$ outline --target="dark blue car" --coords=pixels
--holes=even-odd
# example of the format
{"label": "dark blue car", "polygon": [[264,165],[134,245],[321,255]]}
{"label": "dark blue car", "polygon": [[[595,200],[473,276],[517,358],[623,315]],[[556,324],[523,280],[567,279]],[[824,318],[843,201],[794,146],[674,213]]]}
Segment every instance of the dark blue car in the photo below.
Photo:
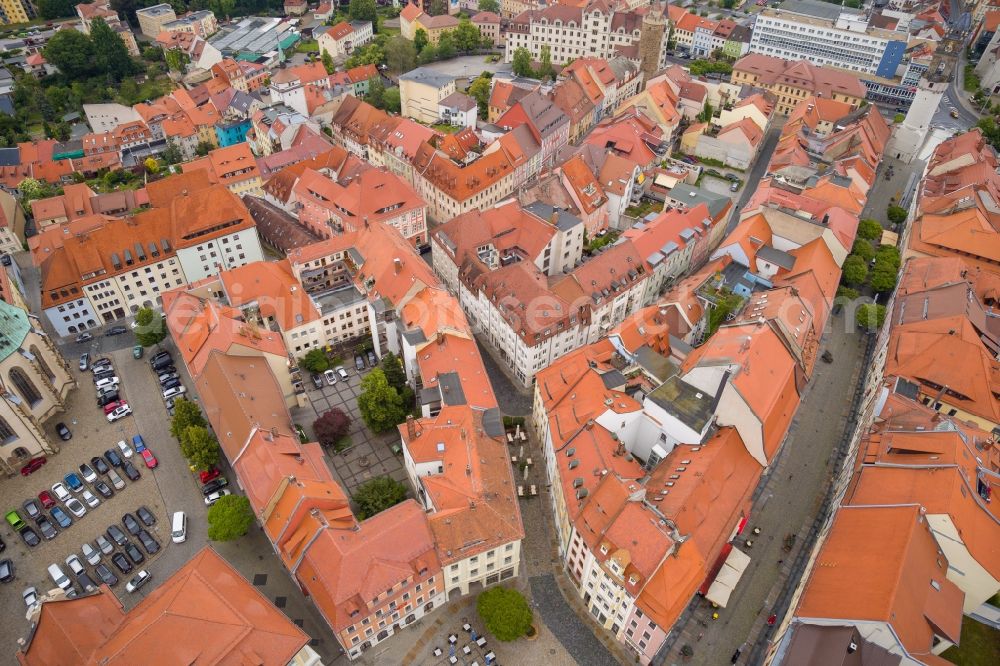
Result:
{"label": "dark blue car", "polygon": [[57,506],[52,508],[50,512],[53,518],[59,525],[63,529],[67,528],[73,523],[72,519],[59,507]]}
{"label": "dark blue car", "polygon": [[83,484],[79,476],[75,473],[70,473],[65,476],[64,480],[67,486],[73,491],[78,492],[83,489]]}

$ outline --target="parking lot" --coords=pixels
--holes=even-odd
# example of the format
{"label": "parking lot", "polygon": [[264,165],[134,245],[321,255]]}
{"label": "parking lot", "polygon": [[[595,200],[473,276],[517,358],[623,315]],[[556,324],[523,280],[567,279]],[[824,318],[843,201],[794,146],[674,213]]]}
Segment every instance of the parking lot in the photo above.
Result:
{"label": "parking lot", "polygon": [[357,405],[361,378],[371,370],[367,368],[360,373],[355,369],[353,357],[345,359],[343,366],[349,373],[347,381],[339,380],[332,386],[325,383],[321,389],[316,389],[308,377],[304,378],[310,403],[307,407],[292,412],[293,420],[304,428],[308,435],[312,436],[312,424],[321,415],[333,407],[338,407],[350,416],[352,423],[350,430],[350,447],[340,453],[326,452],[335,475],[349,494],[353,494],[357,487],[374,477],[389,476],[408,485],[407,477],[401,457],[392,453],[391,447],[399,442],[398,433],[394,430],[378,435],[371,432],[363,421]]}

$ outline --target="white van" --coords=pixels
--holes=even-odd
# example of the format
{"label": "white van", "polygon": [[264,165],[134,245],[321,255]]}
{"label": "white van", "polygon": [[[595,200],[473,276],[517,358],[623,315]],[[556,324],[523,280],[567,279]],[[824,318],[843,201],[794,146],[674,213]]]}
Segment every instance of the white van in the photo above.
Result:
{"label": "white van", "polygon": [[48,572],[51,578],[56,585],[63,590],[67,590],[71,588],[72,584],[70,580],[63,572],[57,564],[50,564],[48,567]]}
{"label": "white van", "polygon": [[186,539],[186,516],[184,512],[178,511],[173,514],[172,520],[171,533],[172,541],[175,543],[183,543]]}

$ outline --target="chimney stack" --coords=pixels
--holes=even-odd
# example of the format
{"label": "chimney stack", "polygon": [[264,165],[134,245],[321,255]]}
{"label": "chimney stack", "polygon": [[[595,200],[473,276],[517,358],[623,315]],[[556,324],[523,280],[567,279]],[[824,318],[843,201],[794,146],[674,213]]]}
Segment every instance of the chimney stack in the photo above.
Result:
{"label": "chimney stack", "polygon": [[402,266],[402,262],[400,258],[395,258],[394,261],[394,273],[398,275],[401,271]]}
{"label": "chimney stack", "polygon": [[413,440],[417,437],[414,418],[412,415],[408,415],[406,419],[407,434],[408,440]]}

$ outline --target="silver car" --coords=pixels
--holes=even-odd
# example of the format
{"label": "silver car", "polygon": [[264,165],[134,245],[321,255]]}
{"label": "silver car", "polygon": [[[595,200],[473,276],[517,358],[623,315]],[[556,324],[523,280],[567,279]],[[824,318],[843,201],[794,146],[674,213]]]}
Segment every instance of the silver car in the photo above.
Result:
{"label": "silver car", "polygon": [[99,505],[101,501],[93,493],[86,489],[82,491],[82,497],[87,506],[93,508]]}
{"label": "silver car", "polygon": [[101,553],[105,555],[109,555],[113,552],[114,548],[110,541],[102,534],[97,536],[95,541],[97,546]]}
{"label": "silver car", "polygon": [[79,518],[86,514],[87,510],[81,502],[75,498],[69,498],[65,503],[66,508],[76,517]]}
{"label": "silver car", "polygon": [[84,559],[91,565],[97,565],[101,560],[101,553],[89,543],[84,543],[81,549]]}
{"label": "silver car", "polygon": [[124,488],[126,484],[114,469],[110,469],[108,473],[109,479],[116,490],[120,490]]}

